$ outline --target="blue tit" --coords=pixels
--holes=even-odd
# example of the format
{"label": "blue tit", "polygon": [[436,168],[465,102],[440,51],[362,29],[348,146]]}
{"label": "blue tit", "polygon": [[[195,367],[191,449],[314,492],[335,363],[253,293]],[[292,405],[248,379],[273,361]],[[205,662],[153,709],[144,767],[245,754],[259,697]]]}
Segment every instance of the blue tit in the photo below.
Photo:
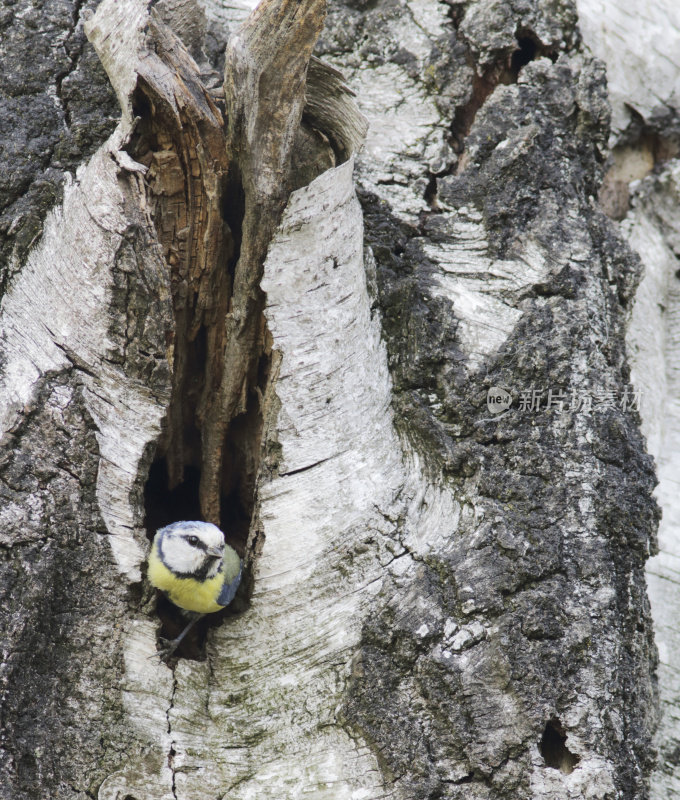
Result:
{"label": "blue tit", "polygon": [[165,593],[172,603],[181,609],[191,620],[179,636],[168,642],[162,653],[162,658],[169,658],[195,622],[205,614],[218,611],[227,606],[233,599],[241,580],[242,564],[237,552],[225,542],[223,532],[216,525],[199,521],[182,521],[173,523],[157,531],[152,546],[148,561],[148,577],[151,584]]}

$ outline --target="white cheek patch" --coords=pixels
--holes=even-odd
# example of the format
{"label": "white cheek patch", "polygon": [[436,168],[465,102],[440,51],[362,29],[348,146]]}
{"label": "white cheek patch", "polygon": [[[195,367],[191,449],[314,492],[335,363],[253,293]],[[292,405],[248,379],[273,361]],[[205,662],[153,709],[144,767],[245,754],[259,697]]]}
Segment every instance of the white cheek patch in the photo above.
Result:
{"label": "white cheek patch", "polygon": [[164,560],[169,569],[175,572],[186,573],[190,573],[198,571],[201,567],[203,563],[203,554],[183,539],[178,537],[170,537],[163,540],[162,551]]}

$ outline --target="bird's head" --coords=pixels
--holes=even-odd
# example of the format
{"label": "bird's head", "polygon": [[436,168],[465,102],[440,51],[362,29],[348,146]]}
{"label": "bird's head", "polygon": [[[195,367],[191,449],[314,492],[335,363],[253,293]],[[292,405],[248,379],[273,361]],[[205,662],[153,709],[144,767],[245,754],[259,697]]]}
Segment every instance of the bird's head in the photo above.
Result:
{"label": "bird's head", "polygon": [[221,566],[224,553],[225,541],[222,531],[216,525],[199,521],[184,521],[173,523],[157,531],[153,545],[158,547],[159,556],[166,567],[178,577],[191,577],[201,579],[212,578],[217,574]]}

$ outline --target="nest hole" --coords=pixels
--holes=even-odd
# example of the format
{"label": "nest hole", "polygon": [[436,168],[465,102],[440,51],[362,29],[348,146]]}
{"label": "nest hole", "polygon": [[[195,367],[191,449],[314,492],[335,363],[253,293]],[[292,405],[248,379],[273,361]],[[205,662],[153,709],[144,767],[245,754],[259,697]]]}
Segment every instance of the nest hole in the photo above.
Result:
{"label": "nest hole", "polygon": [[[207,630],[247,608],[252,591],[252,556],[259,533],[253,524],[263,428],[262,402],[269,375],[270,351],[266,351],[267,332],[263,314],[261,318],[262,335],[246,362],[247,401],[241,414],[228,421],[228,430],[219,429],[220,442],[205,440],[218,402],[223,367],[222,359],[229,330],[226,320],[229,308],[235,303],[233,278],[240,251],[245,198],[237,159],[228,159],[223,147],[216,145],[222,130],[208,114],[197,130],[183,128],[162,88],[141,78],[133,98],[134,114],[139,118],[127,149],[132,157],[149,168],[145,176],[150,208],[161,251],[166,260],[173,301],[174,329],[166,331],[166,342],[173,350],[172,397],[144,488],[145,526],[150,543],[159,528],[180,520],[208,520],[219,523],[227,541],[244,561],[243,577],[237,595],[228,608],[201,618],[187,635],[175,654],[179,657],[202,660]],[[186,617],[159,592],[156,609],[161,623],[160,636],[172,640],[186,625]],[[202,470],[210,468],[221,457],[218,488],[211,473],[209,487],[203,487],[203,511],[200,503]],[[185,64],[189,81],[201,82],[190,64]],[[253,367],[250,362],[255,354],[261,360]],[[262,313],[257,304],[253,314]],[[244,296],[235,299],[243,305]]]}
{"label": "nest hole", "polygon": [[[152,542],[157,530],[177,520],[201,520],[199,497],[200,469],[190,465],[185,467],[183,480],[171,489],[165,456],[160,456],[152,463],[145,488],[145,526],[148,540]],[[243,612],[248,606],[252,582],[249,575],[245,575],[236,597],[229,606],[221,611],[206,615],[195,624],[181,643],[173,657],[200,661],[205,660],[205,643],[209,629],[220,625],[227,618]],[[222,529],[227,543],[236,549],[241,557],[245,555],[250,517],[248,510],[243,508],[237,484],[231,492],[221,494],[221,507]],[[161,624],[158,637],[170,640],[176,637],[184,628],[188,621],[182,612],[158,590],[156,600],[156,610]]]}
{"label": "nest hole", "polygon": [[519,35],[516,40],[518,46],[511,56],[511,70],[517,75],[522,67],[530,63],[536,56],[539,49],[537,41],[533,37],[526,35]]}
{"label": "nest hole", "polygon": [[540,742],[539,749],[544,759],[546,766],[559,770],[564,774],[571,774],[579,761],[579,757],[570,751],[566,746],[567,737],[559,719],[553,718],[547,722]]}

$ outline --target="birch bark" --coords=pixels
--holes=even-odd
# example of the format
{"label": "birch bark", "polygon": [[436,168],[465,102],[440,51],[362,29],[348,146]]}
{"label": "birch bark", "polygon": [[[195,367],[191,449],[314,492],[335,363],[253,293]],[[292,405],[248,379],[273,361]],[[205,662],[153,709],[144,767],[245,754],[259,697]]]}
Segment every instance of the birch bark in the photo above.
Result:
{"label": "birch bark", "polygon": [[[83,6],[53,3],[47,15],[33,2],[3,16],[3,46],[23,71],[5,79],[5,128],[20,81],[31,108],[58,107],[59,136],[39,140],[26,115],[9,141],[8,164],[28,142],[43,158],[7,171],[0,315],[1,583],[6,610],[2,636],[2,797],[116,800],[466,798],[641,798],[648,797],[656,719],[656,656],[643,565],[656,546],[655,474],[630,396],[673,364],[658,318],[643,309],[667,298],[676,205],[673,163],[639,189],[633,210],[621,226],[602,211],[620,217],[624,99],[639,96],[610,70],[609,94],[591,7],[584,3],[393,0],[332,1],[310,65],[324,4],[315,2],[250,2],[105,0]],[[192,515],[218,520],[247,561],[247,576],[234,610],[202,625],[169,667],[157,660],[157,637],[174,615],[144,584],[145,549],[156,525]],[[39,92],[19,54],[32,29],[56,47],[35,59],[49,82]],[[653,776],[652,795],[674,785],[673,749],[660,739],[663,761]],[[660,271],[649,270],[635,302],[643,266],[635,252],[659,236]],[[653,453],[663,452],[659,402],[643,420]],[[673,705],[672,668],[662,649],[661,697]],[[612,157],[615,202],[598,192]],[[505,392],[513,401],[503,414],[488,400]],[[104,107],[97,130],[88,125],[98,103]],[[274,62],[286,90],[261,66]],[[674,627],[658,616],[662,644]],[[276,47],[292,50],[289,73]],[[637,357],[631,377],[625,341]],[[664,100],[673,103],[674,72]]]}

